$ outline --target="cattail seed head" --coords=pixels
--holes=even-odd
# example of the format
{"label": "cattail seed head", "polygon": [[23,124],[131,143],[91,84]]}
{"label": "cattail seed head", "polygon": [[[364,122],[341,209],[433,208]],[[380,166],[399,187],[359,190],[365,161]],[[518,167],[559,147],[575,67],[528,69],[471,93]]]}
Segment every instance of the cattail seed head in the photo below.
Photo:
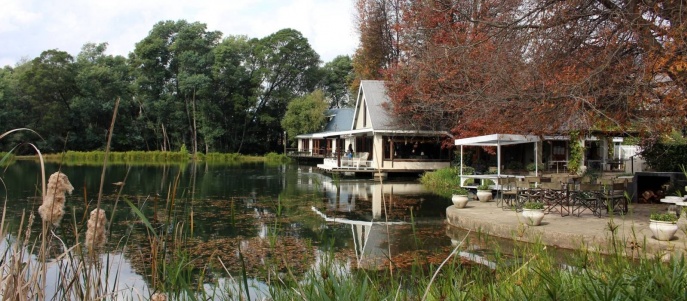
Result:
{"label": "cattail seed head", "polygon": [[87,225],[87,229],[85,242],[86,246],[90,249],[96,249],[102,247],[106,241],[106,237],[105,226],[107,221],[104,209],[95,209],[91,211],[89,219]]}
{"label": "cattail seed head", "polygon": [[55,226],[58,226],[64,214],[64,206],[66,199],[65,192],[70,194],[74,189],[67,176],[60,172],[54,172],[49,178],[45,194],[42,205],[38,209],[39,214],[44,221],[51,223]]}

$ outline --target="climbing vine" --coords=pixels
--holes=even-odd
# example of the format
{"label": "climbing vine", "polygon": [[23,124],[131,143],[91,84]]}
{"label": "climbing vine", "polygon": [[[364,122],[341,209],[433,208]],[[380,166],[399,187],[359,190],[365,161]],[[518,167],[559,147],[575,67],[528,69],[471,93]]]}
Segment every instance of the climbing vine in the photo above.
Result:
{"label": "climbing vine", "polygon": [[569,140],[571,144],[570,149],[570,157],[568,163],[568,169],[571,174],[577,174],[580,169],[582,163],[583,157],[583,152],[584,148],[579,142],[579,132],[570,132],[570,140]]}

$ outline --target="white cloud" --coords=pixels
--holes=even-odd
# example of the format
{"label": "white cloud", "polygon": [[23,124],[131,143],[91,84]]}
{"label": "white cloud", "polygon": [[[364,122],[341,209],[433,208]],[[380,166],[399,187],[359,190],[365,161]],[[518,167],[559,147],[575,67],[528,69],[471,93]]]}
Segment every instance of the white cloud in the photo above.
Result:
{"label": "white cloud", "polygon": [[353,0],[237,0],[225,1],[139,0],[102,1],[80,0],[47,1],[31,0],[5,0],[0,15],[0,57],[0,66],[12,65],[24,58],[32,59],[47,49],[60,49],[76,56],[85,43],[108,43],[108,53],[125,56],[134,49],[136,43],[144,38],[158,21],[185,19],[186,21],[206,23],[209,30],[220,30],[225,35],[246,35],[252,38],[261,38],[284,28],[292,28],[301,32],[325,63],[338,55],[352,55],[358,41],[353,25]]}

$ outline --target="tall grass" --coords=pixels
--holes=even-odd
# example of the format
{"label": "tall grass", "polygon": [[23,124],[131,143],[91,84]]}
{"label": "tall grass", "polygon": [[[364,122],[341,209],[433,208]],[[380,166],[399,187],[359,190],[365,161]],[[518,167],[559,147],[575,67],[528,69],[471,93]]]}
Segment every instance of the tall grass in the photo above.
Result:
{"label": "tall grass", "polygon": [[[187,152],[183,150],[178,152],[164,151],[141,151],[111,152],[107,155],[108,163],[113,164],[141,165],[172,164],[187,164],[195,159]],[[204,162],[210,164],[236,164],[250,162],[283,163],[289,162],[290,159],[285,155],[273,153],[269,153],[264,156],[250,156],[237,153],[218,153],[215,152],[206,154],[197,154],[195,160],[199,162]],[[49,162],[56,162],[67,165],[91,165],[100,166],[105,159],[106,151],[91,151],[87,152],[73,151],[67,151],[63,153],[49,154],[44,155],[45,160]],[[13,159],[15,156],[8,156],[8,159]]]}
{"label": "tall grass", "polygon": [[[145,162],[146,163],[159,163],[163,164],[176,163],[188,163],[191,159],[188,153],[181,151],[177,152],[163,151],[128,151],[126,152],[109,152],[107,155],[108,162],[114,164],[128,164]],[[106,157],[106,151],[91,151],[87,152],[71,151],[66,151],[65,153],[51,154],[45,155],[46,161],[55,162],[60,162],[64,164],[102,165]]]}

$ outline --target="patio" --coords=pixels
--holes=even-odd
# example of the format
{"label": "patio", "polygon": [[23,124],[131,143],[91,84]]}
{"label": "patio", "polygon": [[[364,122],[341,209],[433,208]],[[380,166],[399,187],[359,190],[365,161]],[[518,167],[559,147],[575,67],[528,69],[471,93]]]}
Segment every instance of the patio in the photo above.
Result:
{"label": "patio", "polygon": [[[454,206],[449,206],[446,210],[448,225],[480,232],[495,236],[529,242],[541,241],[544,245],[568,249],[577,249],[581,248],[595,251],[606,252],[610,247],[610,243],[613,237],[619,242],[628,255],[640,248],[655,255],[662,255],[674,252],[685,254],[687,250],[687,237],[685,233],[687,226],[687,218],[681,217],[678,223],[680,229],[672,241],[659,241],[652,238],[652,234],[649,228],[649,214],[656,212],[662,212],[666,210],[668,204],[643,204],[629,203],[628,213],[624,215],[611,214],[600,217],[587,210],[579,215],[570,215],[562,216],[556,212],[546,214],[541,226],[527,226],[520,212],[512,210],[503,210],[497,206],[497,202],[488,202],[470,201],[465,208],[459,209]],[[615,228],[615,237],[610,230],[611,226]]]}

